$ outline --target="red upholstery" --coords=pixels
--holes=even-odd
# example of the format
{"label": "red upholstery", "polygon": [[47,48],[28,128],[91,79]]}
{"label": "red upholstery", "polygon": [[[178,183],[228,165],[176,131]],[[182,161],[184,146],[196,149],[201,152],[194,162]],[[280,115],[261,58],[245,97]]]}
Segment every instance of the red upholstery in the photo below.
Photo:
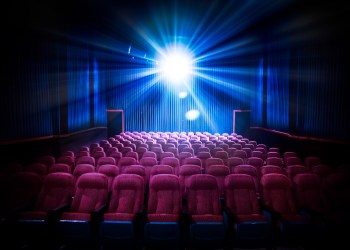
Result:
{"label": "red upholstery", "polygon": [[187,193],[187,211],[192,217],[197,219],[197,223],[201,218],[204,221],[222,221],[223,219],[221,212],[221,208],[218,184],[215,177],[211,175],[207,174],[197,174],[191,176],[188,182],[188,186],[186,187]]}
{"label": "red upholstery", "polygon": [[111,165],[116,165],[116,162],[114,158],[112,157],[101,157],[97,160],[96,167],[98,167],[102,165],[108,164]]}
{"label": "red upholstery", "polygon": [[189,177],[195,174],[201,174],[202,172],[201,167],[197,165],[189,164],[185,164],[181,166],[179,170],[179,175],[180,187],[182,195],[185,199],[186,195],[186,187],[188,184]]}
{"label": "red upholstery", "polygon": [[161,160],[160,164],[164,165],[168,165],[174,168],[175,175],[178,175],[178,173],[180,165],[179,159],[175,157],[166,157]]}
{"label": "red upholstery", "polygon": [[174,170],[171,166],[167,165],[154,165],[151,169],[150,174],[150,178],[155,175],[162,174],[175,174]]}
{"label": "red upholstery", "polygon": [[136,174],[142,177],[144,181],[145,186],[147,183],[145,168],[146,167],[144,167],[140,165],[129,165],[131,166],[126,166],[124,170],[124,173],[127,174]]}
{"label": "red upholstery", "polygon": [[53,210],[60,207],[64,205],[69,205],[72,197],[74,184],[73,177],[70,173],[59,173],[52,173],[47,175],[44,180],[40,191],[36,199],[35,204],[32,211],[23,212],[18,215],[18,219],[23,220],[47,220],[47,211]]}
{"label": "red upholstery", "polygon": [[182,204],[181,202],[182,198],[180,190],[180,185],[178,177],[174,175],[164,174],[158,174],[160,175],[153,176],[150,182],[149,195],[148,204],[147,217],[149,221],[177,221],[179,220]]}
{"label": "red upholstery", "polygon": [[254,166],[248,165],[239,165],[234,168],[234,174],[247,174],[253,177],[253,178],[255,184],[255,188],[257,191],[257,195],[261,195],[259,193],[260,188],[259,187],[259,180],[260,180],[258,175],[257,170]]}
{"label": "red upholstery", "polygon": [[283,168],[281,167],[285,167],[284,166],[282,158],[278,157],[267,157],[266,160],[266,165],[273,165]]}
{"label": "red upholstery", "polygon": [[274,165],[265,165],[261,167],[261,173],[262,175],[272,173],[277,173],[286,175],[286,173],[284,169]]}
{"label": "red upholstery", "polygon": [[82,156],[78,158],[77,157],[76,164],[76,165],[83,164],[89,164],[93,166],[95,166],[95,162],[96,162],[94,157],[90,156]]}
{"label": "red upholstery", "polygon": [[105,174],[97,173],[85,173],[78,178],[76,185],[76,189],[75,194],[73,198],[72,204],[69,212],[64,212],[62,215],[61,220],[90,220],[90,213],[106,205],[108,193],[108,180]]}
{"label": "red upholstery", "polygon": [[56,163],[52,165],[49,169],[48,173],[63,172],[67,173],[71,173],[71,167],[69,165],[62,163]]}
{"label": "red upholstery", "polygon": [[137,164],[137,162],[135,158],[131,157],[123,157],[119,160],[118,164],[119,170],[121,174],[124,173],[124,170],[126,166],[135,165]]}
{"label": "red upholstery", "polygon": [[157,165],[157,161],[156,158],[152,157],[142,157],[140,161],[140,166],[141,164],[144,168],[145,167],[146,178],[147,182],[149,182],[151,170],[154,165]]}
{"label": "red upholstery", "polygon": [[112,191],[111,200],[109,205],[108,210],[104,215],[104,220],[131,220],[144,204],[144,180],[141,176],[134,174],[121,174],[116,177],[113,182],[112,187]]}
{"label": "red upholstery", "polygon": [[211,165],[206,167],[206,173],[215,177],[217,181],[218,185],[219,191],[220,196],[223,197],[224,195],[224,181],[226,176],[230,174],[230,171],[228,167],[224,165]]}
{"label": "red upholstery", "polygon": [[230,169],[230,172],[231,174],[234,173],[234,167],[238,165],[242,165],[244,164],[244,160],[242,158],[238,157],[230,157],[229,159],[228,157],[227,165]]}
{"label": "red upholstery", "polygon": [[310,173],[309,168],[306,167],[302,165],[291,165],[286,167],[286,173],[289,179],[291,184],[293,183],[293,180],[295,176],[301,173]]}
{"label": "red upholstery", "polygon": [[105,174],[107,176],[108,180],[108,190],[111,191],[112,184],[114,179],[119,173],[119,168],[117,166],[109,164],[104,164],[106,165],[102,165],[98,167],[97,167],[96,171],[99,173]]}

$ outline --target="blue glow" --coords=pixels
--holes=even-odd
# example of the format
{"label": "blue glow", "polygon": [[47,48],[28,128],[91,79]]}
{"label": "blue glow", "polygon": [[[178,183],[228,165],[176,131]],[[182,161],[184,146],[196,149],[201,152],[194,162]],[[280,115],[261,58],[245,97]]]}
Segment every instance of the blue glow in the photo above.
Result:
{"label": "blue glow", "polygon": [[182,92],[180,92],[178,96],[180,96],[178,97],[182,99],[187,97],[188,95],[188,93],[184,91]]}
{"label": "blue glow", "polygon": [[192,110],[188,110],[190,111],[186,112],[185,116],[187,120],[196,120],[199,116],[200,114],[198,110],[194,109]]}
{"label": "blue glow", "polygon": [[192,73],[192,63],[193,59],[192,59],[190,54],[184,49],[177,47],[169,49],[165,52],[160,54],[159,63],[159,68],[160,72],[165,79],[170,82],[176,84],[184,84],[189,80]]}

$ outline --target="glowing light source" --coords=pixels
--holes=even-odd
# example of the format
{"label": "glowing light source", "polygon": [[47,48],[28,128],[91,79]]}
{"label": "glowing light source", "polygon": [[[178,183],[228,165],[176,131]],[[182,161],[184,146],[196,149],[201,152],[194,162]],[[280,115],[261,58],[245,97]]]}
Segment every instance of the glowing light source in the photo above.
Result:
{"label": "glowing light source", "polygon": [[164,78],[169,81],[176,84],[181,83],[185,83],[189,78],[192,72],[192,59],[190,55],[183,50],[175,48],[161,57],[159,67],[160,65],[160,71]]}
{"label": "glowing light source", "polygon": [[187,120],[196,120],[199,116],[200,114],[198,110],[195,109],[191,109],[193,110],[188,110],[190,111],[186,112],[185,116]]}
{"label": "glowing light source", "polygon": [[183,91],[178,94],[179,98],[181,98],[182,99],[187,97],[188,93],[184,91]]}

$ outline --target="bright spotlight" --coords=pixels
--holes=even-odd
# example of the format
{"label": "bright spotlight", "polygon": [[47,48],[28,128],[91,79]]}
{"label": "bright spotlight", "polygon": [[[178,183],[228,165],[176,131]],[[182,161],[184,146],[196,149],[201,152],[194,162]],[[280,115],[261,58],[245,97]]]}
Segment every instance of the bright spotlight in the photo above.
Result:
{"label": "bright spotlight", "polygon": [[192,109],[193,110],[188,110],[190,111],[186,112],[185,116],[187,120],[196,120],[199,116],[200,114],[198,110]]}
{"label": "bright spotlight", "polygon": [[178,95],[180,99],[181,98],[182,99],[187,97],[188,93],[184,91],[182,93],[181,91]]}
{"label": "bright spotlight", "polygon": [[184,83],[189,77],[192,71],[192,59],[190,55],[181,50],[175,49],[164,55],[161,59],[159,64],[161,73],[165,79],[173,83]]}

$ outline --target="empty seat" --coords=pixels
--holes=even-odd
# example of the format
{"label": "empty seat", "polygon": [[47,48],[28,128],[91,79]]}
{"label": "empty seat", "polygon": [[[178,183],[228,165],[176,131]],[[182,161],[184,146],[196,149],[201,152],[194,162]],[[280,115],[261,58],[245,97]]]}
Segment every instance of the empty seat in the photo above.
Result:
{"label": "empty seat", "polygon": [[71,169],[73,169],[75,165],[75,160],[73,156],[60,156],[56,161],[56,163],[64,163],[70,165]]}
{"label": "empty seat", "polygon": [[217,151],[214,156],[215,158],[219,158],[223,160],[224,165],[227,165],[228,153],[227,151]]}
{"label": "empty seat", "polygon": [[175,174],[174,169],[174,168],[168,165],[154,165],[151,169],[150,174],[150,178],[155,175],[162,174],[173,174],[173,175]]}
{"label": "empty seat", "polygon": [[130,165],[125,167],[124,172],[126,174],[136,174],[142,177],[144,181],[144,184],[147,185],[147,181],[146,176],[145,167],[144,167],[140,165]]}
{"label": "empty seat", "polygon": [[184,160],[187,158],[193,157],[193,155],[191,153],[187,152],[181,152],[180,154],[179,152],[179,157],[178,157],[180,162],[180,166],[184,164]]}
{"label": "empty seat", "polygon": [[50,168],[56,161],[55,157],[51,155],[43,155],[38,158],[36,162],[45,164],[46,165],[48,170],[50,169]]}
{"label": "empty seat", "polygon": [[108,164],[109,165],[116,165],[116,162],[114,158],[109,156],[109,157],[107,156],[105,157],[101,157],[97,160],[96,167],[100,167],[99,166]]}
{"label": "empty seat", "polygon": [[193,165],[197,165],[201,167],[202,169],[202,164],[200,159],[195,157],[188,157],[190,158],[186,158],[183,163],[183,165],[188,164]]}
{"label": "empty seat", "polygon": [[293,183],[293,180],[295,176],[301,173],[310,173],[309,168],[306,167],[302,165],[291,165],[286,168],[286,174],[289,179],[291,184]]}
{"label": "empty seat", "polygon": [[224,181],[226,176],[230,174],[230,171],[228,167],[224,165],[220,164],[222,165],[213,165],[207,166],[206,171],[206,173],[215,177],[217,181],[219,190],[220,198],[222,198],[223,200],[224,194]]}
{"label": "empty seat", "polygon": [[312,225],[313,226],[309,233],[310,241],[312,241],[313,246],[319,248],[323,248],[327,242],[325,240],[329,237],[328,233],[329,229],[327,225],[327,221],[329,213],[329,205],[326,198],[322,181],[320,177],[315,174],[311,173],[301,173],[294,177],[293,182],[293,191],[297,208],[310,217]]}
{"label": "empty seat", "polygon": [[164,165],[168,165],[174,168],[175,175],[178,175],[179,168],[180,166],[179,159],[175,157],[166,157],[161,160],[160,164]]}
{"label": "empty seat", "polygon": [[105,164],[96,168],[96,172],[101,173],[106,175],[108,179],[108,190],[110,193],[112,185],[114,179],[119,173],[119,168],[117,166],[110,164]]}
{"label": "empty seat", "polygon": [[250,247],[254,248],[261,247],[267,247],[272,246],[272,223],[266,212],[261,209],[257,195],[256,185],[253,177],[245,174],[232,174],[225,177],[224,187],[225,197],[224,195],[225,207],[230,217],[230,220],[228,234],[229,237],[228,242],[232,245],[245,248]]}
{"label": "empty seat", "polygon": [[86,173],[91,173],[95,172],[95,167],[89,164],[77,164],[73,171],[74,182],[75,188],[78,178],[82,175]]}
{"label": "empty seat", "polygon": [[139,162],[139,157],[137,156],[139,156],[137,152],[131,151],[132,152],[128,152],[124,155],[127,157],[130,157],[135,158],[136,161]]}
{"label": "empty seat", "polygon": [[266,160],[266,165],[273,165],[283,168],[284,166],[282,158],[278,157],[267,157]]}
{"label": "empty seat", "polygon": [[54,164],[49,168],[48,173],[48,174],[51,173],[58,172],[73,173],[71,172],[71,168],[68,164],[60,163],[56,163]]}
{"label": "empty seat", "polygon": [[68,208],[71,203],[74,182],[73,181],[73,176],[69,173],[58,172],[49,174],[44,178],[42,186],[39,193],[36,198],[34,205],[30,210],[23,211],[17,214],[14,224],[17,245],[21,247],[26,245],[31,247],[33,249],[45,249],[53,248],[54,227],[57,217],[58,219],[64,208]]}
{"label": "empty seat", "polygon": [[222,247],[226,239],[227,228],[221,207],[219,191],[218,185],[215,177],[207,174],[197,174],[190,177],[186,190],[186,207],[189,218],[188,222],[189,222],[188,232],[189,232],[188,238],[190,246],[195,248],[212,247]]}
{"label": "empty seat", "polygon": [[255,167],[257,171],[258,176],[259,180],[261,176],[261,167],[263,166],[264,162],[261,158],[257,157],[250,157],[246,160],[246,164],[251,165]]}
{"label": "empty seat", "polygon": [[242,165],[244,164],[244,160],[240,157],[230,157],[229,159],[228,157],[227,166],[229,167],[230,171],[230,173],[234,173],[234,167],[238,165]]}
{"label": "empty seat", "polygon": [[308,156],[306,157],[305,157],[304,161],[304,165],[310,169],[311,172],[312,167],[315,165],[320,165],[324,164],[320,157],[316,156]]}
{"label": "empty seat", "polygon": [[121,174],[124,173],[124,170],[126,166],[135,165],[137,165],[137,162],[135,158],[131,157],[122,157],[119,161],[118,163],[119,171]]}
{"label": "empty seat", "polygon": [[119,161],[122,157],[122,153],[120,152],[113,151],[115,152],[111,152],[109,155],[109,157],[113,157],[115,160],[115,164],[118,166]]}
{"label": "empty seat", "polygon": [[82,156],[78,158],[77,159],[75,165],[84,164],[89,164],[93,166],[95,166],[95,164],[96,162],[94,157],[90,156]]}
{"label": "empty seat", "polygon": [[211,154],[208,152],[198,152],[197,157],[199,160],[200,158],[202,169],[205,169],[206,167],[206,165],[207,159],[211,158]]}
{"label": "empty seat", "polygon": [[233,174],[246,174],[252,176],[255,184],[255,189],[257,190],[257,194],[258,198],[260,196],[260,192],[259,181],[260,180],[259,176],[257,172],[257,170],[254,166],[248,165],[239,165],[235,167],[234,170]]}
{"label": "empty seat", "polygon": [[182,199],[179,180],[176,175],[164,174],[160,174],[152,177],[150,181],[147,215],[147,220],[144,229],[144,235],[145,245],[148,247],[169,247],[169,243],[172,246],[180,246],[182,242],[182,224],[181,217]]}
{"label": "empty seat", "polygon": [[157,165],[157,161],[156,158],[152,157],[145,157],[141,158],[141,159],[139,163],[144,167],[145,167],[146,179],[147,183],[149,182],[150,174],[151,170],[154,165]]}
{"label": "empty seat", "polygon": [[284,162],[284,164],[286,167],[292,165],[303,165],[303,163],[300,157],[296,156],[290,156],[286,158]]}
{"label": "empty seat", "polygon": [[[217,158],[211,157],[213,158],[208,158],[206,162],[206,168],[209,166],[214,165],[225,165],[223,160],[221,158]],[[204,169],[204,173],[206,170],[206,169]]]}
{"label": "empty seat", "polygon": [[284,169],[280,167],[273,165],[263,165],[261,168],[261,175],[272,173],[277,173],[286,175],[286,173]]}
{"label": "empty seat", "polygon": [[291,246],[296,247],[305,246],[308,239],[309,230],[311,229],[309,217],[302,215],[297,209],[292,192],[291,184],[287,176],[280,174],[271,173],[269,174],[262,175],[260,185],[261,183],[261,196],[262,206],[270,212],[270,216],[272,216],[275,230],[275,234],[276,244],[279,246]]}
{"label": "empty seat", "polygon": [[46,175],[48,171],[47,165],[46,165],[43,163],[32,163],[28,165],[25,168],[26,171],[30,172],[34,172],[38,174],[42,177],[46,176]]}
{"label": "empty seat", "polygon": [[120,174],[114,180],[112,186],[112,192],[110,201],[107,212],[103,215],[103,220],[100,225],[99,236],[100,244],[105,247],[115,247],[116,245],[120,247],[129,248],[139,245],[140,241],[140,232],[142,226],[141,221],[143,211],[144,199],[144,180],[141,176],[134,174]]}
{"label": "empty seat", "polygon": [[186,197],[186,186],[188,185],[188,181],[191,176],[197,174],[201,174],[202,172],[202,170],[200,166],[192,164],[185,164],[181,166],[180,165],[179,174],[180,188],[182,196],[182,197],[185,201]]}
{"label": "empty seat", "polygon": [[69,211],[64,212],[57,224],[56,231],[59,241],[59,245],[63,245],[77,247],[77,246],[86,248],[97,244],[97,227],[103,212],[107,205],[108,191],[108,180],[105,174],[97,173],[85,173],[78,178],[76,185],[76,190]]}

